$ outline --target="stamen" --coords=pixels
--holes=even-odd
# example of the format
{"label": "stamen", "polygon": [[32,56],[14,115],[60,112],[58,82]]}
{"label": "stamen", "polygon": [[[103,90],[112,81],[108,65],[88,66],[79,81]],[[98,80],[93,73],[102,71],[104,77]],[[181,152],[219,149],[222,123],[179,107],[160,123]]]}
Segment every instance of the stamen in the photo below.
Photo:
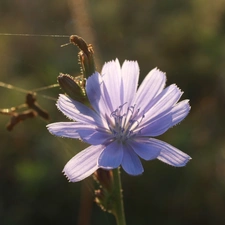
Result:
{"label": "stamen", "polygon": [[130,106],[127,108],[125,114],[123,110],[123,109],[126,103],[124,103],[124,104],[120,106],[115,110],[111,113],[110,117],[106,116],[106,120],[108,125],[108,127],[114,138],[119,141],[124,142],[130,138],[131,138],[136,135],[136,134],[135,130],[138,128],[144,117],[144,113],[141,117],[137,115],[140,113],[140,109],[135,109],[135,104],[134,106]]}

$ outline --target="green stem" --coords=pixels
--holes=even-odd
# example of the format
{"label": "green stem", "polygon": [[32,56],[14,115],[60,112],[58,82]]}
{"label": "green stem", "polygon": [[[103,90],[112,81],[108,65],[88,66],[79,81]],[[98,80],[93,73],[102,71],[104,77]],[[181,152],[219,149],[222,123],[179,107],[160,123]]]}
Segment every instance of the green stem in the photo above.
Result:
{"label": "green stem", "polygon": [[122,188],[120,174],[120,168],[118,168],[113,170],[114,184],[114,204],[115,204],[113,208],[113,212],[112,212],[116,218],[117,224],[118,225],[126,225],[124,209],[123,199],[122,192]]}

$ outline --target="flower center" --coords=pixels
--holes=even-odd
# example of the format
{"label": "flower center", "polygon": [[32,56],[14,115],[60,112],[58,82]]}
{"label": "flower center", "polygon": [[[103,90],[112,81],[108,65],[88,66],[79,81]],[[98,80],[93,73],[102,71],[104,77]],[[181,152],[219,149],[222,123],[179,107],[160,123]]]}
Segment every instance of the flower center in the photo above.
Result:
{"label": "flower center", "polygon": [[117,108],[116,110],[111,113],[110,117],[106,117],[109,129],[110,130],[112,134],[114,139],[118,141],[123,143],[127,141],[128,139],[133,138],[136,134],[136,132],[135,132],[143,118],[144,118],[144,115],[140,116],[139,111],[141,110],[135,108],[135,104],[134,106],[125,107],[126,103]]}

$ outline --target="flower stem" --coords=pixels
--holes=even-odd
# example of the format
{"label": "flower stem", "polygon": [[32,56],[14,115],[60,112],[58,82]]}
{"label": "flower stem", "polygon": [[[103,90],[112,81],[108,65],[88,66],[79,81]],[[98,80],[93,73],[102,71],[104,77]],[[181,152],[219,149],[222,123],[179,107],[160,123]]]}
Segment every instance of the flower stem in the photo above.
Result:
{"label": "flower stem", "polygon": [[122,188],[120,174],[120,168],[118,168],[113,170],[114,184],[114,202],[113,213],[116,219],[117,223],[117,225],[126,225],[124,209],[123,199],[122,192]]}

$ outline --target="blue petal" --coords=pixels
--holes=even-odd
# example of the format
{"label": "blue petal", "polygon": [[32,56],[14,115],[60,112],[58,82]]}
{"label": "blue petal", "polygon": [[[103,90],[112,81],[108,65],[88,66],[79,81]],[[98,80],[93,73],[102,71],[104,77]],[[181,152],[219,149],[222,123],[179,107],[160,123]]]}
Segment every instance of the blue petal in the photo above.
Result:
{"label": "blue petal", "polygon": [[103,130],[98,129],[94,128],[89,127],[82,129],[82,128],[77,131],[78,132],[80,136],[83,141],[93,145],[97,145],[102,144],[108,139],[111,138],[111,135],[105,131]]}
{"label": "blue petal", "polygon": [[[112,106],[111,105],[111,101],[109,97],[108,99],[108,94],[107,90],[105,90],[104,84],[103,84],[101,75],[97,72],[95,73],[87,79],[86,84],[86,89],[87,95],[92,106],[97,113],[103,117],[106,115],[104,114],[111,114],[111,110]],[[103,123],[106,121],[102,121]]]}
{"label": "blue petal", "polygon": [[80,122],[94,124],[102,124],[101,119],[94,111],[81,103],[74,100],[64,95],[60,94],[60,96],[57,102],[57,106],[59,110],[63,112],[69,119]]}
{"label": "blue petal", "polygon": [[170,128],[173,126],[172,119],[171,111],[170,113],[163,115],[160,116],[162,117],[157,117],[149,121],[144,128],[140,129],[139,134],[141,136],[149,136],[153,137],[158,136],[164,133]]}
{"label": "blue petal", "polygon": [[156,68],[152,70],[151,70],[145,78],[138,89],[136,96],[135,101],[137,105],[137,108],[142,108],[140,109],[146,112],[149,108],[148,105],[163,89],[165,87],[166,79],[165,73],[162,72]]}
{"label": "blue petal", "polygon": [[122,81],[121,72],[121,68],[118,59],[114,60],[116,61],[112,61],[104,64],[101,74],[102,74],[102,78],[106,91],[107,89],[108,96],[110,96],[110,101],[112,105],[112,108],[110,108],[111,113],[113,111],[121,105],[122,105],[121,96],[122,92],[121,94],[121,79]]}
{"label": "blue petal", "polygon": [[102,152],[98,160],[98,163],[99,167],[106,169],[111,169],[116,168],[121,164],[123,156],[123,148],[121,144],[119,144],[115,141],[111,143],[110,143]]}
{"label": "blue petal", "polygon": [[176,167],[181,167],[185,166],[187,162],[191,159],[191,157],[185,153],[174,147],[165,142],[155,139],[150,138],[151,144],[157,148],[160,148],[161,150],[160,155],[156,158],[163,162]]}
{"label": "blue petal", "polygon": [[91,146],[82,151],[73,157],[66,165],[63,170],[64,175],[65,174],[69,181],[73,182],[77,182],[82,180],[89,176],[93,173],[99,168],[97,164],[97,161],[99,156],[101,152],[104,148],[104,146],[100,145],[96,146]]}
{"label": "blue petal", "polygon": [[[161,113],[164,114],[168,113],[172,108],[178,101],[183,93],[181,91],[174,83],[166,88],[156,97],[152,100],[146,108],[149,110],[145,112],[145,117],[143,121],[144,122],[145,120],[147,124],[148,122],[148,121],[160,115]],[[144,123],[140,124],[142,125],[146,124]]]}
{"label": "blue petal", "polygon": [[[139,125],[140,135],[145,136],[149,136],[153,137],[158,136],[166,132],[167,130],[183,120],[187,115],[189,113],[190,107],[188,100],[185,100],[181,102],[176,104],[175,106],[170,109],[170,111],[166,111],[156,116],[152,119],[147,122],[146,122],[140,126]],[[145,128],[144,126],[145,124]]]}
{"label": "blue petal", "polygon": [[183,120],[188,114],[190,110],[189,100],[184,100],[176,104],[173,108],[171,112],[172,114],[172,124],[173,126],[177,124]]}
{"label": "blue petal", "polygon": [[138,175],[142,174],[144,170],[141,162],[139,158],[135,152],[128,146],[126,146],[124,150],[123,159],[121,165],[122,167],[128,174],[133,175]]}
{"label": "blue petal", "polygon": [[100,87],[102,82],[101,79],[101,75],[97,72],[96,72],[88,78],[86,82],[86,92],[90,102],[93,108],[99,113],[101,112],[101,109],[98,107],[102,105],[98,103],[102,100],[102,96]]}
{"label": "blue petal", "polygon": [[79,135],[77,132],[77,128],[80,123],[74,122],[55,122],[57,123],[52,123],[47,125],[47,128],[51,134],[62,137],[73,138],[77,139],[81,137]]}
{"label": "blue petal", "polygon": [[137,155],[142,158],[146,160],[151,160],[155,159],[159,156],[161,149],[159,147],[152,145],[151,139],[150,141],[149,138],[135,138],[133,141],[129,142],[130,145]]}
{"label": "blue petal", "polygon": [[139,67],[137,62],[135,61],[127,61],[127,60],[123,63],[122,68],[122,84],[121,91],[123,94],[122,98],[123,97],[122,101],[123,103],[127,103],[128,106],[128,108],[134,99],[134,95],[135,96],[138,84],[139,74]]}

